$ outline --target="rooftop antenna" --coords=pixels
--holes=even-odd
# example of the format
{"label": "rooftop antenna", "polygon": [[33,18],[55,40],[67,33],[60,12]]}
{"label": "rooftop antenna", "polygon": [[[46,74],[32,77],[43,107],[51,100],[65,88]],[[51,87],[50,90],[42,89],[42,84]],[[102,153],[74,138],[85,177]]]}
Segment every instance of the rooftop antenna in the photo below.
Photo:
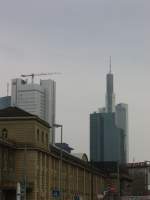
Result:
{"label": "rooftop antenna", "polygon": [[111,57],[110,55],[110,59],[109,68],[110,69],[109,73],[111,73],[112,69],[111,71]]}
{"label": "rooftop antenna", "polygon": [[9,96],[9,83],[7,81],[7,96]]}

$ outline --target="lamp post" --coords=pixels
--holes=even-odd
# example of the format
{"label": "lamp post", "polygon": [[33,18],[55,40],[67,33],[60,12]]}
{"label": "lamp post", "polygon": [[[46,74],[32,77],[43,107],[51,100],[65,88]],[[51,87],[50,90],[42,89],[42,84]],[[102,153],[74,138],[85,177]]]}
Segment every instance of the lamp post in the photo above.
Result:
{"label": "lamp post", "polygon": [[93,183],[94,185],[93,180],[93,160],[91,160],[91,200],[93,200]]}
{"label": "lamp post", "polygon": [[[0,164],[0,185],[2,181],[2,163],[4,162],[3,159],[3,148],[2,146],[0,153],[1,155],[0,156],[2,160],[2,162]],[[0,199],[2,199],[3,193],[3,191],[1,187],[0,189]],[[2,140],[2,136],[1,135],[0,140]]]}
{"label": "lamp post", "polygon": [[27,167],[26,169],[27,165],[27,162],[26,157],[27,159],[26,155],[27,157],[27,147],[25,143],[24,150],[24,163],[23,161],[24,165],[24,169],[23,167],[24,173],[24,179],[23,184],[24,196],[24,200],[26,200],[27,186],[27,173],[26,175],[27,171]]}
{"label": "lamp post", "polygon": [[62,200],[62,150],[63,136],[63,125],[57,124],[52,125],[56,128],[61,128],[61,138],[60,153],[60,160],[59,175],[59,184],[60,196],[60,200]]}
{"label": "lamp post", "polygon": [[118,160],[117,165],[117,175],[118,189],[118,194],[120,200],[120,172],[119,165],[120,167],[119,162]]}

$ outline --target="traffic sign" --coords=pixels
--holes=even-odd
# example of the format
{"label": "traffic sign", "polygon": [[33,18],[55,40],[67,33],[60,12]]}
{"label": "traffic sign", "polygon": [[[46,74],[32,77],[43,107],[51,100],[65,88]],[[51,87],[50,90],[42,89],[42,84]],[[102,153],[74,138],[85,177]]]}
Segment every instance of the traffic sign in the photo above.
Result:
{"label": "traffic sign", "polygon": [[74,198],[74,200],[80,200],[80,196],[79,195],[75,195]]}
{"label": "traffic sign", "polygon": [[58,189],[54,189],[53,191],[52,189],[52,196],[57,198],[58,197],[60,196],[60,191]]}
{"label": "traffic sign", "polygon": [[116,192],[116,187],[115,186],[111,186],[110,189],[111,192],[114,193]]}
{"label": "traffic sign", "polygon": [[24,181],[23,181],[21,182],[20,183],[20,190],[21,194],[24,194],[26,189]]}

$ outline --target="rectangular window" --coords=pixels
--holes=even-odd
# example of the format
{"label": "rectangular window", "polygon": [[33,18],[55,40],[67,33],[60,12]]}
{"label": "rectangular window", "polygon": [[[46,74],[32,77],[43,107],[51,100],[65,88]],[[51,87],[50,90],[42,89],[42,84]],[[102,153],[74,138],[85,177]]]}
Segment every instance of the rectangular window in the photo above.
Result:
{"label": "rectangular window", "polygon": [[39,141],[39,129],[37,129],[37,141]]}
{"label": "rectangular window", "polygon": [[42,143],[44,143],[44,132],[42,130]]}

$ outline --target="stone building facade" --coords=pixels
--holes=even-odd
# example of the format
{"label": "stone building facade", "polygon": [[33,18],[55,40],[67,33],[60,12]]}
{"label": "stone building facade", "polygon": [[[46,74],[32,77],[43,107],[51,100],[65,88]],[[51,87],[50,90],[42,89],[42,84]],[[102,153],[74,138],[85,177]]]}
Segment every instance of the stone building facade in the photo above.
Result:
{"label": "stone building facade", "polygon": [[150,195],[150,161],[144,161],[146,162],[129,163],[127,164],[128,168],[129,174],[133,181],[132,182],[130,188],[131,186],[131,189],[130,194],[135,196],[139,196]]}
{"label": "stone building facade", "polygon": [[62,150],[62,161],[60,158],[61,153],[60,149],[53,146],[49,146],[48,142],[50,129],[49,124],[35,116],[28,113],[18,108],[10,107],[0,111],[0,200],[16,200],[16,187],[18,182],[21,183],[22,199],[24,199],[24,185],[26,185],[26,200],[51,200],[58,199],[55,195],[61,188],[61,200],[74,200],[77,196],[84,200],[96,200],[98,195],[104,191],[105,179],[104,174],[99,170],[93,167],[86,161],[78,158]]}

